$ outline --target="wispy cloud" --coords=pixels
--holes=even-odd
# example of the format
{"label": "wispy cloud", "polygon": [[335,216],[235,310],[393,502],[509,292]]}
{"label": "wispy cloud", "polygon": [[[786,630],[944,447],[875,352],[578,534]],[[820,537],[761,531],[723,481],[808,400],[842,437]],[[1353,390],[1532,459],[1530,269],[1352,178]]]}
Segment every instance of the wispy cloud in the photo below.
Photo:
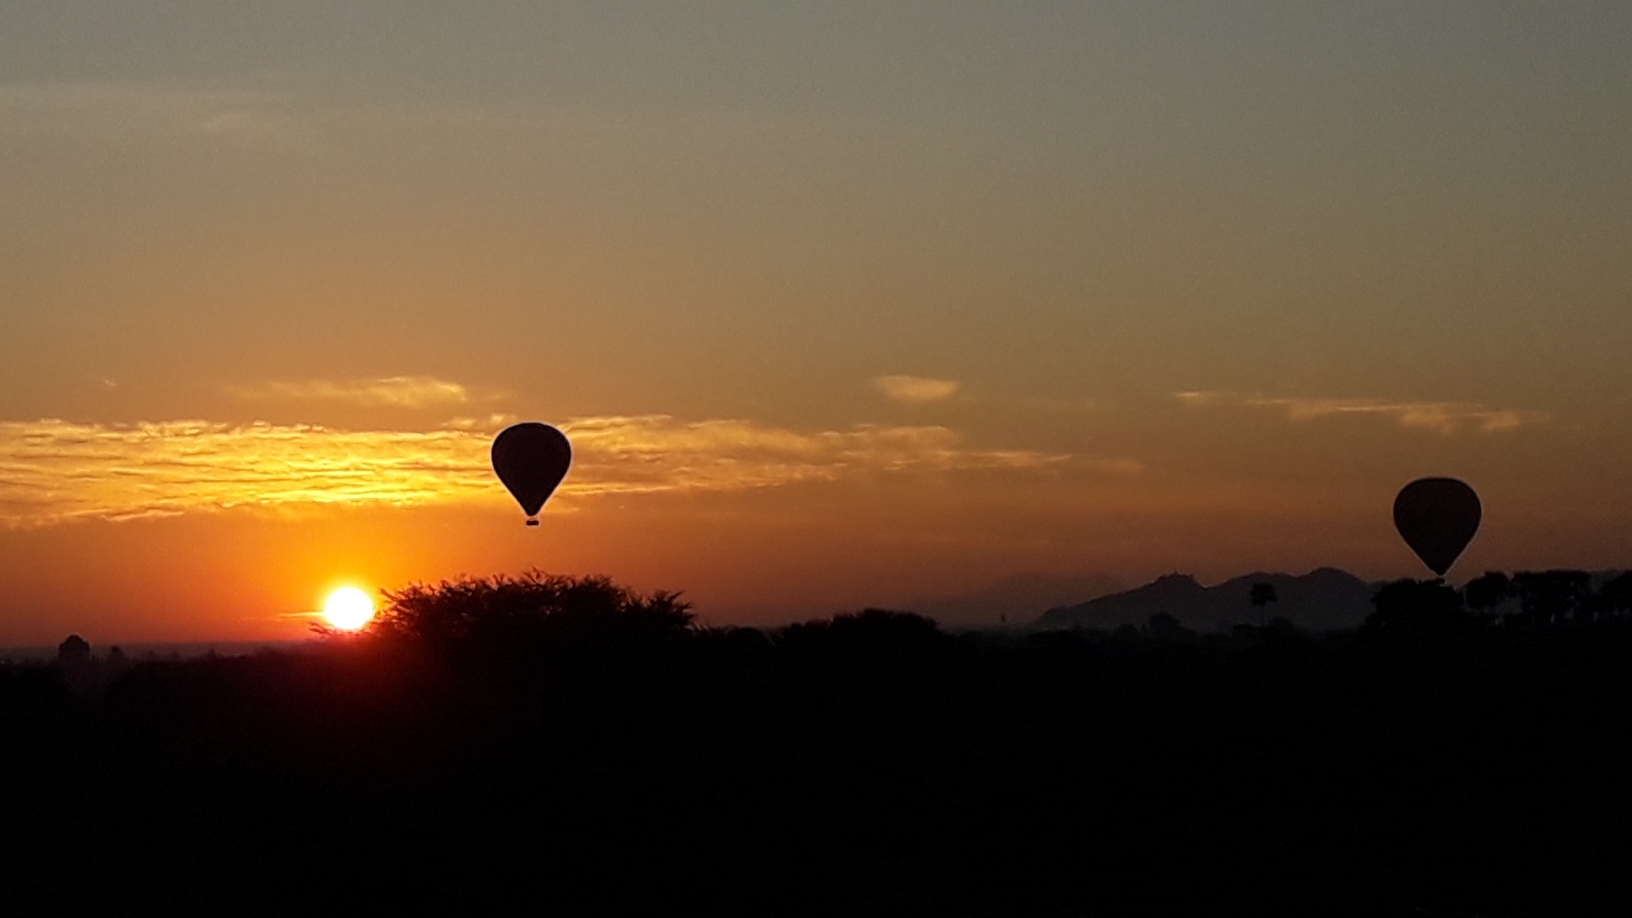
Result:
{"label": "wispy cloud", "polygon": [[316,140],[318,117],[300,108],[289,94],[267,87],[206,87],[139,81],[85,81],[73,82],[0,84],[0,125],[8,132],[48,130],[117,137],[187,134],[251,144],[306,149]]}
{"label": "wispy cloud", "polygon": [[203,82],[119,80],[43,81],[0,83],[0,135],[62,134],[103,140],[188,137],[203,141],[296,152],[320,151],[328,139],[351,132],[457,132],[462,138],[477,130],[504,132],[554,130],[585,137],[627,132],[640,122],[594,110],[563,108],[535,111],[509,106],[434,103],[425,100],[383,101],[335,105],[323,89],[300,75],[288,74],[238,82]]}
{"label": "wispy cloud", "polygon": [[910,404],[925,403],[944,400],[953,396],[958,392],[960,385],[958,381],[903,375],[889,375],[873,378],[872,385],[889,399]]}
{"label": "wispy cloud", "polygon": [[257,401],[319,401],[336,402],[365,407],[389,407],[411,409],[460,405],[472,401],[474,397],[465,385],[428,376],[398,376],[373,380],[357,380],[341,382],[314,380],[299,382],[269,382],[251,386],[228,386],[228,391],[242,398]]}
{"label": "wispy cloud", "polygon": [[1546,422],[1549,416],[1541,412],[1491,408],[1477,403],[1447,402],[1406,402],[1359,398],[1342,399],[1326,398],[1270,397],[1226,392],[1182,391],[1173,395],[1183,402],[1196,408],[1209,406],[1283,409],[1292,421],[1305,421],[1334,416],[1376,416],[1391,419],[1403,427],[1426,430],[1447,435],[1466,429],[1487,433],[1497,433]]}
{"label": "wispy cloud", "polygon": [[381,98],[337,104],[326,87],[301,74],[289,72],[233,81],[95,80],[0,82],[0,137],[62,135],[103,141],[149,138],[188,138],[201,142],[297,153],[318,152],[345,136],[389,134],[440,137],[468,145],[472,134],[489,133],[511,139],[545,133],[552,142],[625,143],[657,138],[694,137],[716,141],[725,136],[748,142],[779,141],[807,150],[814,145],[831,144],[846,130],[866,130],[871,137],[895,136],[901,144],[920,140],[909,131],[883,136],[877,123],[852,123],[830,117],[748,115],[729,109],[707,108],[634,112],[559,103],[533,107],[515,102],[451,103],[419,99]]}
{"label": "wispy cloud", "polygon": [[[428,431],[344,430],[311,425],[231,424],[194,420],[118,425],[85,424],[51,419],[29,422],[0,422],[0,523],[12,526],[47,525],[77,518],[126,519],[238,508],[338,505],[407,505],[506,501],[489,468],[489,445],[501,417]],[[576,419],[561,425],[572,440],[576,460],[561,493],[566,496],[677,491],[733,491],[870,474],[907,474],[975,470],[1024,472],[1070,463],[1071,456],[1020,450],[981,450],[964,447],[958,434],[944,427],[859,425],[848,430],[808,433],[741,420],[682,421],[662,415]],[[1129,471],[1127,460],[1090,460],[1082,467],[1111,474]]]}

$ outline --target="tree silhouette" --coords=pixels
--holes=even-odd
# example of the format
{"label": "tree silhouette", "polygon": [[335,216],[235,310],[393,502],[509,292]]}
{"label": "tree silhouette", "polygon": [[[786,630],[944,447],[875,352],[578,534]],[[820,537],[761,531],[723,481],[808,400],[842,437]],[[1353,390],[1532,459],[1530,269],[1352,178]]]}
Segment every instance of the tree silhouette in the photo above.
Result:
{"label": "tree silhouette", "polygon": [[1462,593],[1438,580],[1423,581],[1404,579],[1382,585],[1372,599],[1376,611],[1367,617],[1363,627],[1365,631],[1395,634],[1429,634],[1455,631],[1473,622],[1464,610]]}
{"label": "tree silhouette", "polygon": [[1577,610],[1582,600],[1590,591],[1591,577],[1587,572],[1575,570],[1551,570],[1540,572],[1519,572],[1513,576],[1513,586],[1520,598],[1522,613],[1527,620],[1541,624],[1555,624],[1561,622]]}
{"label": "tree silhouette", "polygon": [[689,604],[679,599],[679,594],[660,591],[645,597],[600,576],[572,577],[533,570],[516,577],[504,575],[444,581],[436,585],[413,584],[398,591],[385,591],[386,606],[367,627],[364,633],[379,638],[442,648],[458,645],[532,645],[542,640],[581,637],[591,634],[603,636],[652,636],[687,632],[693,624]]}
{"label": "tree silhouette", "polygon": [[1601,592],[1591,592],[1590,590],[1578,597],[1574,616],[1576,621],[1589,622],[1612,615],[1614,608],[1612,599]]}
{"label": "tree silhouette", "polygon": [[1249,598],[1253,606],[1259,609],[1261,620],[1261,627],[1267,627],[1267,606],[1271,603],[1277,602],[1278,598],[1273,584],[1266,582],[1259,582],[1252,585]]}
{"label": "tree silhouette", "polygon": [[1196,633],[1184,627],[1180,619],[1167,612],[1156,612],[1148,618],[1145,628],[1146,632],[1152,637],[1165,640],[1188,639]]}
{"label": "tree silhouette", "polygon": [[1475,612],[1482,613],[1492,610],[1511,595],[1513,590],[1512,581],[1504,573],[1488,570],[1485,574],[1467,583],[1462,591],[1467,606]]}
{"label": "tree silhouette", "polygon": [[855,613],[838,614],[829,619],[792,624],[781,630],[779,640],[786,647],[814,647],[860,649],[870,653],[892,654],[942,646],[948,639],[933,619],[913,613],[873,608],[868,608]]}
{"label": "tree silhouette", "polygon": [[1632,572],[1624,572],[1605,582],[1600,589],[1600,594],[1606,601],[1610,611],[1617,614],[1632,613]]}
{"label": "tree silhouette", "polygon": [[60,664],[67,666],[81,666],[89,663],[91,656],[91,647],[84,639],[77,634],[72,634],[59,644],[57,657]]}

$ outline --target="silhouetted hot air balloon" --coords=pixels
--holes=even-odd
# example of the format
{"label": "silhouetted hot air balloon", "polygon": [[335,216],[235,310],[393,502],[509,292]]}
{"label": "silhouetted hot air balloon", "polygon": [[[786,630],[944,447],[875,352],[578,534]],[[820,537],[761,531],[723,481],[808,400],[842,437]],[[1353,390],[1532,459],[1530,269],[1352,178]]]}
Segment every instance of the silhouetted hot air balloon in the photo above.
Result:
{"label": "silhouetted hot air balloon", "polygon": [[1431,571],[1443,577],[1470,542],[1478,530],[1482,515],[1481,503],[1475,491],[1464,482],[1453,478],[1432,477],[1415,480],[1404,487],[1396,497],[1393,507],[1394,520],[1400,535]]}
{"label": "silhouetted hot air balloon", "polygon": [[527,526],[538,526],[536,515],[566,475],[571,461],[571,447],[565,435],[552,426],[536,422],[527,422],[511,426],[500,432],[492,444],[491,454],[493,467],[499,478],[528,515]]}

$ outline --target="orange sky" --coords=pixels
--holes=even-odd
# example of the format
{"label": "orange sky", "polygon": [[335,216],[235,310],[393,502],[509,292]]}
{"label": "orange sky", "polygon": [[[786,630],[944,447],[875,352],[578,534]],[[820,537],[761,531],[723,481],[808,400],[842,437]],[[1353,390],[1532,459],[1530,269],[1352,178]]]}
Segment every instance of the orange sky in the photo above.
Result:
{"label": "orange sky", "polygon": [[[1625,5],[1382,5],[1333,10],[1292,3],[780,8],[603,4],[530,10],[478,3],[434,13],[369,2],[333,9],[223,10],[179,2],[125,10],[70,3],[0,14],[0,646],[52,642],[77,629],[94,642],[297,637],[327,590],[543,568],[686,592],[708,621],[770,622],[977,588],[1014,572],[1106,573],[1128,584],[1175,569],[1210,578],[1335,564],[1374,578],[1422,573],[1388,521],[1392,495],[1413,477],[1454,474],[1479,488],[1487,520],[1452,579],[1497,567],[1629,567],[1632,346],[1632,14]],[[532,531],[487,469],[486,443],[506,422],[535,419],[567,430],[578,461]]]}

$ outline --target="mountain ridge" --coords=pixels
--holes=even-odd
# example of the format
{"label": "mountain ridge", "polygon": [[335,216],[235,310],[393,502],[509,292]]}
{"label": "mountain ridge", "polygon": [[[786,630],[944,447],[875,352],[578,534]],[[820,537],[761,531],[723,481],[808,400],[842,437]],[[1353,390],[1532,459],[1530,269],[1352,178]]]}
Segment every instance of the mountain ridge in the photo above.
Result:
{"label": "mountain ridge", "polygon": [[1125,590],[1124,584],[1106,575],[1097,573],[1075,575],[1022,572],[1004,577],[983,588],[964,593],[919,598],[902,605],[904,609],[932,618],[944,625],[955,627],[986,627],[1002,623],[1027,624],[1048,610],[1069,603],[1079,603]]}
{"label": "mountain ridge", "polygon": [[[1239,576],[1210,587],[1202,586],[1193,576],[1177,572],[1164,575],[1143,586],[1073,604],[1049,608],[1032,623],[1038,629],[1100,628],[1109,630],[1125,625],[1143,625],[1160,612],[1176,617],[1183,626],[1199,632],[1226,632],[1236,625],[1258,624],[1263,616],[1288,619],[1299,629],[1316,632],[1345,630],[1359,627],[1372,610],[1371,598],[1379,586],[1340,569],[1324,566],[1300,575],[1259,571]],[[1277,599],[1262,611],[1250,603],[1252,586],[1264,582],[1274,587]]]}

